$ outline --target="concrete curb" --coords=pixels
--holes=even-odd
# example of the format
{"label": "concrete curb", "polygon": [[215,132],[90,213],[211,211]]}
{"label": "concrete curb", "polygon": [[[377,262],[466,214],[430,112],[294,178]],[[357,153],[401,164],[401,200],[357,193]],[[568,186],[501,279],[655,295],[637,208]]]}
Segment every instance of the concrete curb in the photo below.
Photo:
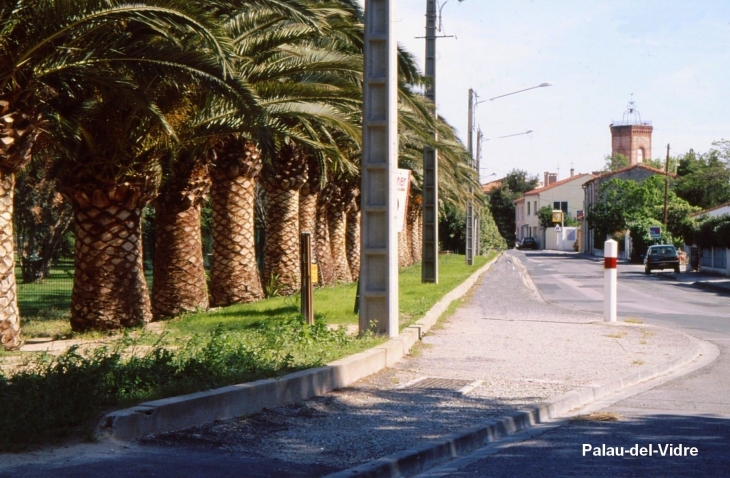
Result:
{"label": "concrete curb", "polygon": [[712,283],[711,281],[697,281],[692,283],[692,285],[698,288],[708,290],[712,290],[717,292],[726,293],[730,293],[730,287],[725,287],[721,285]]}
{"label": "concrete curb", "polygon": [[395,364],[407,354],[411,348],[436,322],[452,301],[464,295],[501,255],[500,253],[440,300],[419,320],[402,331],[399,336],[369,350],[341,359],[319,368],[309,369],[276,378],[229,386],[207,391],[142,403],[134,407],[112,412],[103,417],[95,430],[95,438],[100,439],[132,440],[149,434],[175,431],[220,420],[257,413],[263,409],[281,406],[302,401],[348,385],[358,380]]}
{"label": "concrete curb", "polygon": [[669,373],[697,359],[701,354],[701,341],[683,333],[693,343],[693,350],[684,356],[658,366],[652,367],[624,378],[613,380],[603,384],[572,391],[544,402],[529,406],[500,418],[489,420],[469,428],[423,444],[413,448],[395,453],[367,463],[328,475],[326,478],[379,478],[388,477],[397,478],[416,474],[434,466],[440,462],[455,458],[487,444],[567,413],[573,410],[609,396],[623,389]]}

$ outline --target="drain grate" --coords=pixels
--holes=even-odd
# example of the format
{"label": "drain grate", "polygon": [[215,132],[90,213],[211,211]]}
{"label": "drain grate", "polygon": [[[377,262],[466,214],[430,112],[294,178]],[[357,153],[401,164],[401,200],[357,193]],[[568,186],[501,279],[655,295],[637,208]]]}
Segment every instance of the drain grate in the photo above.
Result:
{"label": "drain grate", "polygon": [[474,383],[474,380],[454,379],[428,377],[406,386],[405,388],[410,389],[422,389],[437,390],[458,391]]}

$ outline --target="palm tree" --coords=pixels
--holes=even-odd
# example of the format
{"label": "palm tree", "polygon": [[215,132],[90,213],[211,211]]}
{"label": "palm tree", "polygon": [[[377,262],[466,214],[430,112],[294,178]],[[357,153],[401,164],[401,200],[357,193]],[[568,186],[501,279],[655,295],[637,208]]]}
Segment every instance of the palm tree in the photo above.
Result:
{"label": "palm tree", "polygon": [[[316,193],[321,185],[309,181],[308,163],[310,152],[315,152],[320,163],[341,161],[342,156],[333,137],[342,133],[356,143],[359,134],[348,112],[359,108],[360,97],[361,57],[335,51],[321,45],[332,31],[329,20],[350,17],[347,12],[338,10],[339,2],[300,2],[309,12],[308,21],[276,13],[252,15],[236,23],[233,36],[238,39],[239,54],[252,60],[244,62],[240,69],[241,73],[255,88],[268,117],[267,130],[274,144],[261,144],[265,164],[259,181],[266,192],[265,234],[263,279],[270,292],[291,293],[299,288],[299,207],[300,189],[306,186],[305,203],[316,204],[310,193]],[[248,31],[263,24],[268,28],[263,34],[253,34]],[[326,257],[316,252],[327,263]]]}
{"label": "palm tree", "polygon": [[[12,201],[14,176],[30,160],[34,144],[41,131],[54,135],[73,129],[64,112],[64,103],[78,104],[105,91],[116,90],[116,99],[136,104],[145,103],[135,93],[139,74],[149,79],[149,73],[177,70],[182,66],[200,81],[220,80],[221,74],[229,69],[222,45],[210,25],[197,16],[186,11],[186,3],[179,0],[161,0],[133,5],[112,3],[105,0],[6,0],[0,7],[0,171],[0,285],[3,295],[0,301],[0,341],[5,348],[17,348],[20,343],[12,242]],[[192,37],[197,40],[198,50],[185,52],[179,47],[181,38],[189,42]],[[114,191],[120,197],[130,192]]]}

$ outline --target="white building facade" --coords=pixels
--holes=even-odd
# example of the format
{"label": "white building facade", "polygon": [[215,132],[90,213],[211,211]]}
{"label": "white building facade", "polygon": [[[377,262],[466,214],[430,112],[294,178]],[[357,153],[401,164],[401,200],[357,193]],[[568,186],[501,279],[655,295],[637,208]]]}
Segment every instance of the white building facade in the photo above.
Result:
{"label": "white building facade", "polygon": [[568,218],[578,219],[583,209],[584,197],[583,184],[592,179],[594,175],[588,174],[577,174],[563,180],[529,191],[521,198],[514,201],[515,209],[516,236],[518,240],[528,237],[534,237],[542,249],[553,245],[546,243],[546,231],[539,225],[538,211],[546,206],[553,210],[562,210]]}

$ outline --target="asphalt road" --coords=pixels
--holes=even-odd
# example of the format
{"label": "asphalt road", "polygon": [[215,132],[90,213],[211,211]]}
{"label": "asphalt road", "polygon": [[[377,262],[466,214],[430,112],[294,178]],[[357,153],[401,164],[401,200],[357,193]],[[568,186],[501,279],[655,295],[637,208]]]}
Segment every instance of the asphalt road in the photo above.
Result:
{"label": "asphalt road", "polygon": [[[618,320],[631,320],[678,329],[716,345],[720,351],[719,357],[709,365],[650,389],[640,387],[630,396],[601,409],[596,407],[579,412],[583,414],[580,420],[566,420],[539,428],[501,443],[494,444],[419,476],[430,477],[612,476],[713,477],[730,476],[730,294],[699,289],[667,272],[645,275],[641,265],[618,264]],[[603,262],[574,254],[511,251],[526,267],[539,291],[546,300],[566,307],[603,313]],[[651,446],[652,456],[640,456],[641,447]],[[675,456],[680,444],[688,456]],[[622,451],[625,456],[605,456],[612,452],[616,455]]]}

